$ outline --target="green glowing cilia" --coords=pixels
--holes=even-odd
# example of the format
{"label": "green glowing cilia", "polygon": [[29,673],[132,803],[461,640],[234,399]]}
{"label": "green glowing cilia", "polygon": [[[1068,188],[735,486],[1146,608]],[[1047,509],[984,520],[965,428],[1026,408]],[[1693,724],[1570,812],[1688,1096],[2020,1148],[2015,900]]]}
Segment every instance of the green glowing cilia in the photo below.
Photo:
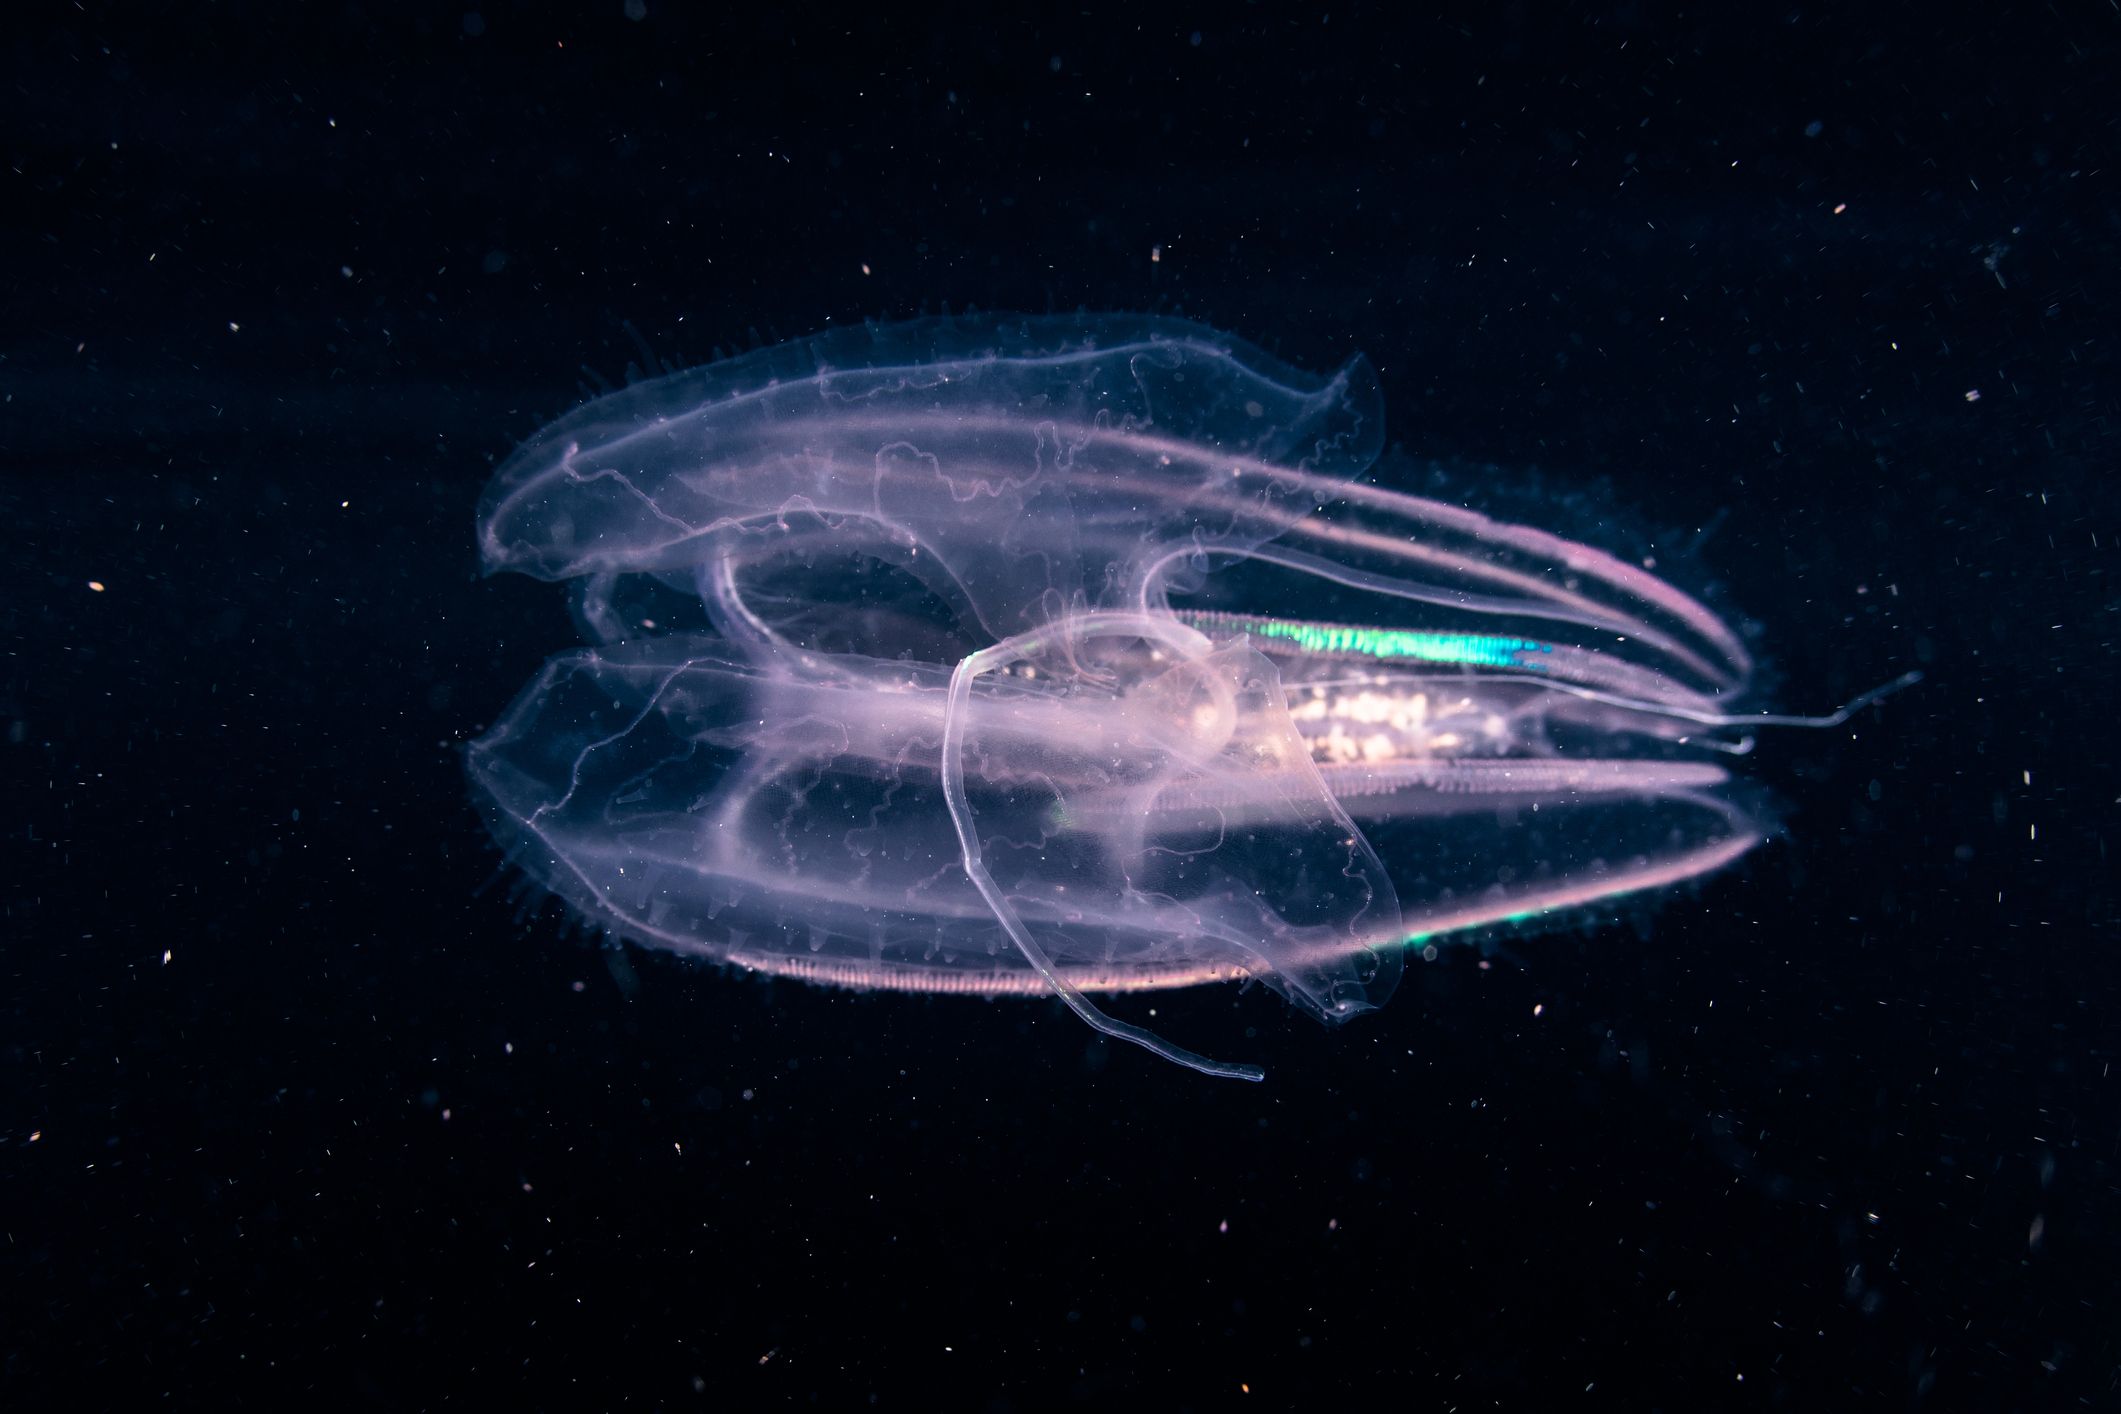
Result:
{"label": "green glowing cilia", "polygon": [[1360,656],[1380,660],[1400,660],[1543,671],[1539,656],[1553,653],[1553,645],[1524,638],[1468,633],[1410,631],[1221,613],[1179,613],[1178,618],[1196,627],[1243,631],[1264,639],[1285,641],[1308,653]]}

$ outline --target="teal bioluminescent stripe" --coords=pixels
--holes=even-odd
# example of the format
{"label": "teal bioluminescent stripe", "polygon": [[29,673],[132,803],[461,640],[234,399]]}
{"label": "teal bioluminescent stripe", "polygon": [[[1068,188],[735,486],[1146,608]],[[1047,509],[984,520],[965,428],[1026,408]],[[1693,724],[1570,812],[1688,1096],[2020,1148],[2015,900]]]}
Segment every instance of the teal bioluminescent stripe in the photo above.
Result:
{"label": "teal bioluminescent stripe", "polygon": [[1407,631],[1248,617],[1243,618],[1244,629],[1260,637],[1288,641],[1307,651],[1358,655],[1379,659],[1407,659],[1428,662],[1540,670],[1542,665],[1530,659],[1553,651],[1552,645],[1533,640],[1493,635]]}
{"label": "teal bioluminescent stripe", "polygon": [[1536,908],[1511,913],[1490,919],[1471,921],[1445,928],[1409,933],[1399,940],[1399,946],[1417,950],[1437,939],[1453,933],[1476,932],[1483,929],[1514,927],[1535,919],[1545,918],[1555,910]]}

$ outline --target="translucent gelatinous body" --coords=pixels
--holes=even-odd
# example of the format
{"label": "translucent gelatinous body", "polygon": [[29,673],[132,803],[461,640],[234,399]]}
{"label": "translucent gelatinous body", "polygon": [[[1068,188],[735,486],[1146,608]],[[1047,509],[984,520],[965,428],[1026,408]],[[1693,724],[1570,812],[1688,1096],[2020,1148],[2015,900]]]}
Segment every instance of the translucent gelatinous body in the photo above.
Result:
{"label": "translucent gelatinous body", "polygon": [[479,513],[485,565],[576,583],[578,616],[595,643],[555,657],[468,755],[474,785],[523,866],[587,917],[637,941],[821,983],[983,993],[1057,991],[1091,1023],[1208,1071],[1243,1075],[1105,1017],[1085,994],[1255,977],[1328,1021],[1377,1006],[1395,985],[1405,944],[1439,932],[1672,883],[1729,862],[1761,838],[1712,746],[1751,670],[1737,636],[1700,605],[1649,574],[1589,546],[1360,482],[1383,438],[1381,399],[1365,362],[1312,378],[1216,331],[1172,319],[1079,318],[913,324],[828,335],[645,383],[588,404],[535,435],[498,473]]}

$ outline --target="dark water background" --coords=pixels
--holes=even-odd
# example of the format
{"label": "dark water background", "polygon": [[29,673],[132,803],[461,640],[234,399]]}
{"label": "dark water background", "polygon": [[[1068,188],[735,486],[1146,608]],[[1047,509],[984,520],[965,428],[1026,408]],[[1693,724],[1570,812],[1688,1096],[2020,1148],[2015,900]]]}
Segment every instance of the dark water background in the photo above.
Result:
{"label": "dark water background", "polygon": [[[38,1407],[1307,1408],[2113,1408],[2121,1397],[2121,1025],[2113,862],[2120,220],[2112,7],[1588,7],[1379,5],[880,9],[843,20],[614,0],[578,8],[355,5],[25,8],[0,36],[0,510],[13,534],[0,576],[0,1404]],[[1773,738],[1746,767],[1786,802],[1787,835],[1698,889],[1414,967],[1392,1007],[1330,1034],[1260,992],[1162,999],[1171,1033],[1269,1066],[1267,1085],[1218,1084],[1095,1040],[1054,1004],[847,996],[599,948],[514,902],[463,786],[458,752],[571,631],[550,586],[476,577],[471,514],[491,463],[594,382],[855,320],[961,307],[1180,311],[1322,368],[1361,348],[1381,366],[1404,481],[1633,550],[1755,625],[1783,708],[1818,711],[1915,665],[1929,680],[1844,731]]]}

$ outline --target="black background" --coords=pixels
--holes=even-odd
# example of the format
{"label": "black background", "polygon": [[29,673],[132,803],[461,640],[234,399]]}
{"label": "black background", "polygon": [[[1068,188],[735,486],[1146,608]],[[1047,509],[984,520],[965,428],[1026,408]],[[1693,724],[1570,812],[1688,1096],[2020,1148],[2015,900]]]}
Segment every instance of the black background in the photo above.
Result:
{"label": "black background", "polygon": [[[2110,6],[1554,7],[873,8],[847,19],[602,0],[576,9],[318,5],[12,10],[0,46],[0,512],[5,512],[0,1011],[0,1398],[18,1407],[1130,1407],[2113,1408],[2121,1392],[2113,864],[2117,373],[2116,13]],[[838,323],[964,307],[1182,311],[1320,369],[1361,348],[1382,368],[1403,482],[1637,552],[1754,625],[1782,708],[1818,711],[1915,665],[1928,681],[1838,732],[1769,737],[1746,769],[1785,801],[1786,834],[1706,885],[1539,935],[1444,948],[1381,1013],[1329,1034],[1260,992],[1162,998],[1158,1023],[1187,1042],[1268,1065],[1264,1086],[1215,1083],[1093,1038],[1054,1004],[846,995],[755,981],[587,940],[516,900],[463,787],[459,749],[573,633],[557,590],[475,573],[472,508],[495,459],[593,385]]]}

